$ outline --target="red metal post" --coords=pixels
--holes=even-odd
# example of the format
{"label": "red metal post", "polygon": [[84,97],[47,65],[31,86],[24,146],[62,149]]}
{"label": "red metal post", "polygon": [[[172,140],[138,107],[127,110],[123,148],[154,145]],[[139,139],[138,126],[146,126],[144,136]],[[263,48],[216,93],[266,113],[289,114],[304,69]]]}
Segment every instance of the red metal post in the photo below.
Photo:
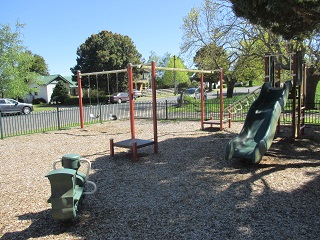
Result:
{"label": "red metal post", "polygon": [[[201,82],[200,92],[201,90],[200,94],[201,104],[201,129],[204,130],[204,119],[205,121],[204,116],[204,85],[203,87],[204,79],[204,75],[205,74],[201,73],[200,84]],[[220,84],[221,86],[221,81]]]}
{"label": "red metal post", "polygon": [[[280,88],[281,83],[280,79],[281,77],[281,66],[279,63],[277,71],[277,80],[275,84],[276,89],[277,88]],[[279,117],[278,121],[277,128],[277,133],[280,133],[281,122]]]}
{"label": "red metal post", "polygon": [[133,79],[132,66],[129,62],[127,69],[128,76],[129,94],[130,112],[130,117],[131,135],[131,139],[135,139],[135,126],[134,111],[134,107],[133,90]]}
{"label": "red metal post", "polygon": [[152,97],[153,115],[153,119],[154,143],[154,153],[158,153],[158,143],[157,126],[157,109],[156,92],[156,65],[154,61],[153,61],[151,65],[152,69],[152,83],[151,81],[152,87]]}
{"label": "red metal post", "polygon": [[224,130],[223,129],[223,120],[224,116],[223,109],[224,111],[223,100],[223,70],[221,67],[220,72],[220,131]]}
{"label": "red metal post", "polygon": [[297,73],[296,69],[297,63],[296,54],[294,54],[293,57],[293,78],[292,95],[293,102],[292,107],[292,141],[295,141],[296,135],[296,87]]}
{"label": "red metal post", "polygon": [[305,116],[306,100],[306,82],[307,74],[306,76],[307,72],[307,65],[305,64],[303,64],[303,70],[302,87],[302,104],[303,109],[302,124],[303,125],[301,131],[301,135],[305,134],[304,133],[305,125]]}
{"label": "red metal post", "polygon": [[79,103],[80,119],[80,124],[81,128],[84,128],[84,116],[83,109],[82,94],[82,90],[81,77],[81,73],[78,69],[77,74],[78,89]]}

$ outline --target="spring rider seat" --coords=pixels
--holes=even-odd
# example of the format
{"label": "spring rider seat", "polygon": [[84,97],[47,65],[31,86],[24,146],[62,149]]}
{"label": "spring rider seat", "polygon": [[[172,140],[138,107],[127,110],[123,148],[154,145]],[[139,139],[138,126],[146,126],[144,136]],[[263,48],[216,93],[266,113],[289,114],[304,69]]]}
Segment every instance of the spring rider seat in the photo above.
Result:
{"label": "spring rider seat", "polygon": [[[79,203],[80,203],[84,195],[88,194],[92,194],[96,192],[97,188],[94,182],[88,181],[88,176],[91,169],[91,165],[90,161],[84,158],[77,154],[66,154],[61,159],[57,160],[53,163],[53,170],[49,172],[46,176],[49,180],[51,185],[51,195],[48,201],[52,206],[52,218],[59,220],[70,220],[76,217],[78,212]],[[84,162],[87,166],[86,174],[78,171],[80,167]],[[86,183],[92,185],[93,190],[89,192],[84,191]],[[62,168],[57,169],[56,164],[61,163]]]}

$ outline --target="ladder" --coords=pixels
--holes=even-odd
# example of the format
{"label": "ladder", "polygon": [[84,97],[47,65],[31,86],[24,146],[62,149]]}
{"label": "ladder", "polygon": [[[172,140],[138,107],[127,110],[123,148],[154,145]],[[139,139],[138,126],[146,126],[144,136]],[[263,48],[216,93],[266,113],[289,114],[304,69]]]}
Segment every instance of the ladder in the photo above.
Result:
{"label": "ladder", "polygon": [[[299,56],[294,56],[294,69],[295,71],[293,75],[294,79],[293,81],[292,96],[293,103],[292,106],[292,140],[296,139],[300,139],[303,134],[304,134],[305,124],[306,94],[306,65],[304,64],[299,63],[299,57],[302,58]],[[300,64],[301,68],[299,70],[299,66]]]}

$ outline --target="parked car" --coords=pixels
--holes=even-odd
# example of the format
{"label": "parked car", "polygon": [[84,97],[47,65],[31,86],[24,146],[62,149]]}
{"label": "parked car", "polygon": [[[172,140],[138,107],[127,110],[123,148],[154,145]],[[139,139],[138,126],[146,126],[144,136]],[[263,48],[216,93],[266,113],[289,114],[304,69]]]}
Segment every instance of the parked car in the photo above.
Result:
{"label": "parked car", "polygon": [[0,110],[1,114],[19,113],[28,114],[32,112],[33,110],[33,105],[28,103],[22,103],[12,99],[6,98],[0,98]]}
{"label": "parked car", "polygon": [[118,92],[120,93],[115,93],[111,95],[110,100],[111,103],[120,103],[129,101],[129,94],[126,92]]}
{"label": "parked car", "polygon": [[[183,96],[189,96],[195,99],[200,99],[200,95],[201,89],[200,87],[196,88],[189,88],[185,90],[183,94],[185,95]],[[180,102],[181,94],[179,94],[177,98],[177,102]],[[205,90],[204,92],[204,97],[205,101],[207,98],[207,94]]]}
{"label": "parked car", "polygon": [[133,97],[135,98],[142,97],[143,96],[142,92],[136,89],[133,89]]}
{"label": "parked car", "polygon": [[243,86],[243,83],[241,82],[236,82],[234,86],[236,87]]}

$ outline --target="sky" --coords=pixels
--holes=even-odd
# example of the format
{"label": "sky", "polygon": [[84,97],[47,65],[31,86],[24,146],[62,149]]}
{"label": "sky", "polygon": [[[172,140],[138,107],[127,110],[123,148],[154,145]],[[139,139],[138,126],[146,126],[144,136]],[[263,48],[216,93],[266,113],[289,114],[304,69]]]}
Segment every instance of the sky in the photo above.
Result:
{"label": "sky", "polygon": [[103,30],[109,31],[130,37],[137,49],[147,61],[152,50],[155,54],[161,57],[166,53],[179,55],[183,34],[181,28],[183,21],[193,7],[200,7],[203,0],[138,0],[134,1],[128,0],[90,0],[90,1],[78,0],[0,0],[1,13],[0,16],[0,24],[9,24],[13,29],[17,21],[26,25],[22,31],[21,39],[28,50],[43,57],[48,65],[50,74],[60,74],[64,76],[71,75],[70,68],[75,66],[77,57],[76,52],[78,47],[92,34],[96,34]]}

